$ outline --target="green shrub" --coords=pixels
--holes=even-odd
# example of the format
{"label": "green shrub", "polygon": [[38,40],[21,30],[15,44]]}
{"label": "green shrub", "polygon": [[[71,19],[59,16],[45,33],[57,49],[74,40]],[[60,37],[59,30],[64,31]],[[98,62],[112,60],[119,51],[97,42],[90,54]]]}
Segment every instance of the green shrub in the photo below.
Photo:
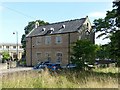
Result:
{"label": "green shrub", "polygon": [[6,51],[2,53],[3,57],[2,60],[3,64],[7,59],[7,61],[11,59],[10,58],[9,52]]}

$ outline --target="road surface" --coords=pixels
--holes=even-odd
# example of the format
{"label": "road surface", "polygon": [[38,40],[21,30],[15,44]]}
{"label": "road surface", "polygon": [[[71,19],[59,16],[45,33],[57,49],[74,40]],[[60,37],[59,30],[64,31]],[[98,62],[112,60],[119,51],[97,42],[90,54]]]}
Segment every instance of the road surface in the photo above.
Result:
{"label": "road surface", "polygon": [[11,73],[15,72],[24,71],[32,70],[34,68],[30,67],[17,67],[13,68],[0,70],[0,75],[4,74],[5,73]]}

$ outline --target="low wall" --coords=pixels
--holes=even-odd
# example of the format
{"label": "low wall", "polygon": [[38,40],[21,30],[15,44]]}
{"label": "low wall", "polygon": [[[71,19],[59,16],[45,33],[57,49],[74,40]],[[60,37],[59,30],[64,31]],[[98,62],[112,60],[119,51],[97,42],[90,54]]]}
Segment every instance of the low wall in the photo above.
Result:
{"label": "low wall", "polygon": [[16,67],[17,65],[16,61],[10,61],[6,63],[0,63],[0,70],[2,70],[12,68]]}
{"label": "low wall", "polygon": [[0,63],[0,70],[7,69],[7,63]]}
{"label": "low wall", "polygon": [[17,66],[17,62],[15,61],[10,61],[9,67],[12,68]]}

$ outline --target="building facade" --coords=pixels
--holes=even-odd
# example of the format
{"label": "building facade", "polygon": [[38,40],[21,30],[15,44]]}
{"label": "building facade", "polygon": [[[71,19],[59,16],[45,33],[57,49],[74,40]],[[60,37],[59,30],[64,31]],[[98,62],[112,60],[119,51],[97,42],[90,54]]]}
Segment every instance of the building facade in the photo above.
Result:
{"label": "building facade", "polygon": [[[22,55],[24,51],[21,44],[15,45],[17,44],[9,43],[1,43],[0,46],[0,55],[1,57],[2,53],[7,51],[9,53],[13,60],[16,59],[17,56],[19,60],[22,58]],[[17,54],[18,52],[18,56]],[[17,46],[18,46],[18,47],[17,48]]]}
{"label": "building facade", "polygon": [[49,60],[53,63],[57,63],[58,62],[62,64],[60,65],[65,65],[69,63],[70,62],[71,44],[77,40],[88,38],[89,39],[94,43],[94,32],[92,30],[91,24],[88,18],[88,16],[85,18],[84,18],[72,20],[62,22],[54,23],[47,25],[35,27],[27,36],[26,39],[26,60],[27,66],[33,66],[39,62],[43,62]]}

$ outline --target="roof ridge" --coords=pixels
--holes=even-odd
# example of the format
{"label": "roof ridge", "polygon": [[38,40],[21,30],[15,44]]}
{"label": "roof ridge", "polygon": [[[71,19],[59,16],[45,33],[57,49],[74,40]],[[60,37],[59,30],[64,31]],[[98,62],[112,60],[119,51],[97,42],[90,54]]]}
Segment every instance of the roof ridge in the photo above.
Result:
{"label": "roof ridge", "polygon": [[57,24],[67,22],[79,20],[85,19],[86,18],[81,18],[79,19],[73,19],[65,21],[58,22],[52,23],[50,24]]}
{"label": "roof ridge", "polygon": [[73,21],[85,19],[87,18],[81,18],[79,19],[74,19],[63,21],[59,22],[51,23],[44,25],[40,25],[38,28],[42,26],[44,26],[56,24],[68,22]]}

